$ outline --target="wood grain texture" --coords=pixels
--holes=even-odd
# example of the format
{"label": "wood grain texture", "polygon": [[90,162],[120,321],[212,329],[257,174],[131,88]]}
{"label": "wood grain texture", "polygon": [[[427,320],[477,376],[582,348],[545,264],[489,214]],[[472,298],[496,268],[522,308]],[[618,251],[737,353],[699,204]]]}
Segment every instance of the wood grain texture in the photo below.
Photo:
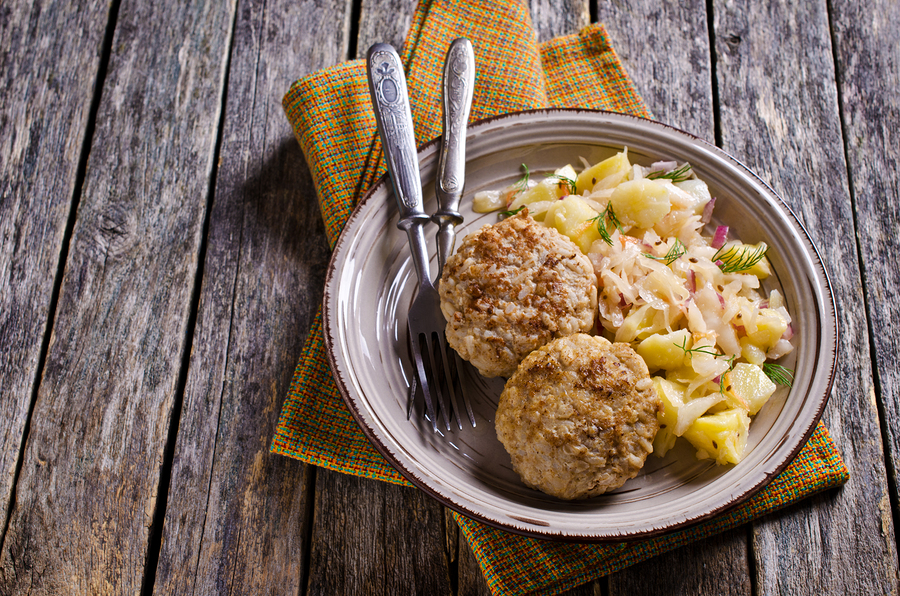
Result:
{"label": "wood grain texture", "polygon": [[865,2],[831,1],[837,69],[851,188],[854,203],[870,327],[877,367],[876,381],[877,396],[885,414],[882,421],[890,454],[893,487],[900,486],[900,429],[893,421],[900,419],[900,363],[897,358],[900,348],[900,303],[896,298],[900,290],[900,273],[895,263],[900,250],[900,76],[900,36],[896,25],[900,20],[900,4],[890,0],[873,0]]}
{"label": "wood grain texture", "polygon": [[781,514],[760,520],[755,526],[753,551],[757,590],[761,594],[887,594],[897,592],[897,557],[878,415],[874,395],[868,331],[860,299],[863,294],[856,243],[847,240],[855,237],[840,119],[826,2],[795,3],[772,0],[758,3],[714,2],[715,41],[723,146],[775,188],[804,223],[828,268],[836,302],[841,341],[834,391],[823,418],[850,471],[851,481],[839,491],[816,497]]}
{"label": "wood grain texture", "polygon": [[679,128],[709,141],[715,142],[710,47],[705,0],[679,0],[675,2],[662,2],[651,0],[598,0],[598,20],[605,25],[617,53],[641,96],[652,112],[654,119]]}
{"label": "wood grain texture", "polygon": [[545,41],[560,36],[574,34],[590,24],[590,10],[588,0],[528,0],[532,21],[539,41]]}
{"label": "wood grain texture", "polygon": [[347,39],[334,35],[330,23],[343,21],[350,10],[349,2],[338,0],[329,4],[287,1],[241,3],[236,21],[221,149],[199,307],[176,446],[154,593],[161,594],[298,594],[305,579],[311,482],[311,471],[295,460],[269,454],[269,447],[296,362],[322,294],[328,250],[311,176],[279,101],[294,80],[312,71],[338,62],[346,52]]}
{"label": "wood grain texture", "polygon": [[34,410],[10,523],[0,556],[0,594],[136,594],[142,587],[151,527],[158,501],[159,472],[167,440],[190,312],[220,112],[233,6],[220,3],[166,4],[154,2],[126,2],[120,5],[111,56],[44,371]]}
{"label": "wood grain texture", "polygon": [[364,58],[369,48],[376,43],[388,43],[400,51],[404,42],[412,20],[414,4],[406,0],[361,0],[361,6],[355,58]]}
{"label": "wood grain texture", "polygon": [[314,534],[310,562],[310,577],[306,593],[310,596],[330,594],[362,594],[374,596],[404,594],[451,595],[447,558],[443,548],[443,511],[439,503],[418,489],[377,482],[321,469],[316,472],[315,507],[313,517]]}
{"label": "wood grain texture", "polygon": [[751,579],[747,563],[747,530],[745,526],[691,544],[648,560],[609,577],[609,596],[653,596],[661,594],[674,595],[746,596],[752,594]]}
{"label": "wood grain texture", "polygon": [[100,62],[100,51],[109,16],[108,2],[94,1],[74,5],[63,1],[4,3],[0,8],[0,519],[6,520],[25,427],[37,380],[40,354],[51,316],[51,299],[75,189]]}

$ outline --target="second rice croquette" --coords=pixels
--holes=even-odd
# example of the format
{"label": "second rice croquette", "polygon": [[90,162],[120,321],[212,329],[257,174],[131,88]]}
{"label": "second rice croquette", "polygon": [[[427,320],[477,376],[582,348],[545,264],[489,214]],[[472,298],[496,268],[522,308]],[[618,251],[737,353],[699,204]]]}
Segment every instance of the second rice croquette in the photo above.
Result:
{"label": "second rice croquette", "polygon": [[450,345],[485,377],[510,376],[527,355],[555,338],[590,331],[594,326],[597,303],[597,281],[591,262],[571,240],[554,229],[541,226],[524,212],[495,224],[484,226],[463,240],[455,253],[447,260],[440,283],[441,308],[447,321],[446,336]]}

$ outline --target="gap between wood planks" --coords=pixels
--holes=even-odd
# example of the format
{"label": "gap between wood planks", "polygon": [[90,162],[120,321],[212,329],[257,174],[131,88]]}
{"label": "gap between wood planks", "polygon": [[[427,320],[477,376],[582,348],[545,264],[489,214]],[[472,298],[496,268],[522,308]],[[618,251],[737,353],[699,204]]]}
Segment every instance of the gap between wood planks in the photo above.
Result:
{"label": "gap between wood planks", "polygon": [[184,349],[178,375],[173,403],[160,472],[156,504],[148,534],[148,544],[141,590],[141,596],[153,595],[161,546],[166,509],[179,428],[198,312],[205,266],[211,214],[219,168],[220,151],[222,145],[232,58],[234,47],[234,34],[239,12],[239,1],[237,1],[229,29],[227,55],[222,83],[222,97],[219,107],[215,146],[206,198],[201,235],[198,252],[198,263],[192,288]]}
{"label": "gap between wood planks", "polygon": [[0,536],[0,553],[3,549],[9,526],[15,506],[17,487],[22,467],[33,414],[42,379],[54,325],[63,276],[65,271],[71,240],[86,176],[87,164],[93,140],[97,118],[107,73],[118,15],[121,0],[110,0],[106,27],[100,50],[100,58],[94,88],[76,168],[75,182],[71,199],[69,212],[64,231],[50,298],[47,321],[41,343],[25,424],[23,428],[18,457],[12,481],[8,508]]}
{"label": "gap between wood planks", "polygon": [[[837,35],[835,29],[833,0],[825,0],[832,54],[835,72],[835,82],[838,106],[839,125],[841,130],[842,145],[847,172],[848,190],[852,207],[853,227],[856,232],[854,240],[863,289],[868,287],[868,269],[865,264],[858,231],[860,226],[851,155],[848,143],[848,133],[844,110],[844,99],[842,85],[844,77],[843,64],[840,59]],[[889,416],[882,399],[874,399],[879,418],[879,426],[882,443],[886,452],[884,459],[887,475],[887,485],[890,502],[891,516],[894,528],[900,527],[900,496],[896,480],[897,472],[894,466],[894,459],[887,454],[891,444],[890,432],[887,426]],[[861,300],[865,314],[868,330],[869,351],[871,363],[873,387],[876,396],[882,395],[882,386],[877,356],[878,348],[875,340],[877,331],[873,326],[874,320],[869,300]],[[895,532],[896,549],[900,552],[900,534]]]}

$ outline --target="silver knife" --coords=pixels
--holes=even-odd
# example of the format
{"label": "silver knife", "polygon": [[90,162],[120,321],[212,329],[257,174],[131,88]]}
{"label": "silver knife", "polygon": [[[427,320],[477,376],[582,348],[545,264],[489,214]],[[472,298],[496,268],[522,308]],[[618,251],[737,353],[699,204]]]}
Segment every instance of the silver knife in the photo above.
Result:
{"label": "silver knife", "polygon": [[467,38],[458,38],[452,42],[446,55],[442,87],[443,105],[443,132],[435,191],[439,208],[432,216],[432,220],[440,226],[437,235],[438,279],[440,279],[445,261],[452,252],[455,244],[455,227],[464,221],[458,210],[465,181],[465,163],[466,129],[471,107],[475,77],[475,61],[472,45]]}

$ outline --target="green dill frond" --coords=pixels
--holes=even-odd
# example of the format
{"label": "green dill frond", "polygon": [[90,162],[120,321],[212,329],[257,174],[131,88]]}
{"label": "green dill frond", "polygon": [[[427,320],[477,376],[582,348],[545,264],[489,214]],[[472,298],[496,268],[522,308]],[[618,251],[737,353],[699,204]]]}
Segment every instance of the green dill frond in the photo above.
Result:
{"label": "green dill frond", "polygon": [[515,210],[503,211],[499,215],[505,218],[515,216],[523,210],[527,208],[527,205],[522,205]]}
{"label": "green dill frond", "polygon": [[522,163],[521,166],[525,173],[522,178],[513,185],[515,189],[516,195],[528,189],[528,186],[530,178],[530,171],[528,167],[525,163]]}
{"label": "green dill frond", "polygon": [[682,344],[674,344],[678,347],[684,351],[686,355],[691,356],[694,354],[703,354],[710,355],[716,357],[721,355],[713,349],[707,346],[703,346],[698,348],[687,348],[687,338],[683,338]]}
{"label": "green dill frond", "polygon": [[576,181],[568,177],[557,174],[554,174],[547,177],[550,179],[556,179],[567,186],[568,194],[576,194],[577,190]]}
{"label": "green dill frond", "polygon": [[608,203],[604,211],[589,221],[597,221],[597,229],[601,237],[606,244],[612,246],[612,240],[611,235],[608,229],[608,224],[610,223],[621,232],[622,230],[622,226],[615,214],[610,203]]}
{"label": "green dill frond", "polygon": [[692,168],[689,163],[685,163],[681,166],[671,171],[660,171],[652,172],[645,177],[652,180],[665,179],[673,180],[673,183],[688,180],[693,175]]}
{"label": "green dill frond", "polygon": [[761,243],[757,246],[740,246],[736,245],[724,246],[717,251],[711,260],[716,263],[724,273],[735,273],[748,270],[761,261],[764,257],[768,248],[765,243]]}
{"label": "green dill frond", "polygon": [[687,247],[677,238],[665,256],[660,257],[652,255],[648,253],[643,253],[646,257],[663,262],[667,265],[671,265],[675,261],[686,253]]}
{"label": "green dill frond", "polygon": [[762,365],[763,372],[775,383],[782,386],[791,387],[794,376],[794,372],[793,370],[777,364],[771,363],[766,363]]}

